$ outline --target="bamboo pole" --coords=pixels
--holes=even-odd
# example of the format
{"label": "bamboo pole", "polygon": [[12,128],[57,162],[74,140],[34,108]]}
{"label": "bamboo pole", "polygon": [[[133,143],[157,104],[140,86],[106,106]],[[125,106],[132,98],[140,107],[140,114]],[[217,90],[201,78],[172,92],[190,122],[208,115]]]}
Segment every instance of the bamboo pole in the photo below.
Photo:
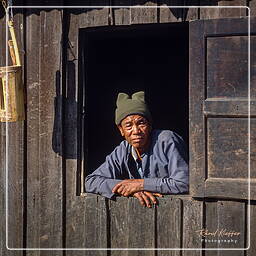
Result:
{"label": "bamboo pole", "polygon": [[19,53],[17,42],[15,34],[13,25],[13,21],[8,21],[8,25],[11,36],[13,43],[14,51],[15,55],[16,63],[17,66],[21,66],[21,63]]}

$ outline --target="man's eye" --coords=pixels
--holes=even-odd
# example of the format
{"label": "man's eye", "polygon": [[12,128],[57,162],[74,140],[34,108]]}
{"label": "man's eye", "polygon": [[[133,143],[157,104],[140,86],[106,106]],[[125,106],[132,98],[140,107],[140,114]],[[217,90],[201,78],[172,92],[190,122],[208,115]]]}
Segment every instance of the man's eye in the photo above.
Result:
{"label": "man's eye", "polygon": [[129,128],[133,125],[130,124],[127,124],[126,123],[125,128]]}

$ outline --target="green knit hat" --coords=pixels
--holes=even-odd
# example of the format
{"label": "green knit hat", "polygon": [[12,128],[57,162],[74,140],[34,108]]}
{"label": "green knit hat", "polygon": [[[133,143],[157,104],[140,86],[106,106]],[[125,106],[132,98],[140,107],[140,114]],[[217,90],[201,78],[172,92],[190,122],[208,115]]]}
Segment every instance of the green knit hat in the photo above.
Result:
{"label": "green knit hat", "polygon": [[144,91],[140,91],[135,93],[131,96],[131,98],[125,93],[119,93],[117,99],[116,103],[117,107],[115,113],[115,121],[116,125],[119,125],[123,119],[129,115],[136,114],[138,114],[144,116],[150,122],[152,122],[152,118],[149,110],[147,105],[145,101],[145,95]]}

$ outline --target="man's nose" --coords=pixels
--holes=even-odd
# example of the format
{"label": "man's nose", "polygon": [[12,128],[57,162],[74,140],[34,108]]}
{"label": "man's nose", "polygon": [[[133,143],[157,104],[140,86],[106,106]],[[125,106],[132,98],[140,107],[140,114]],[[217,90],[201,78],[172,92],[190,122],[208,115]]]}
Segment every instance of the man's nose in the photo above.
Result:
{"label": "man's nose", "polygon": [[134,134],[137,134],[141,132],[139,126],[135,125],[134,124],[133,129]]}

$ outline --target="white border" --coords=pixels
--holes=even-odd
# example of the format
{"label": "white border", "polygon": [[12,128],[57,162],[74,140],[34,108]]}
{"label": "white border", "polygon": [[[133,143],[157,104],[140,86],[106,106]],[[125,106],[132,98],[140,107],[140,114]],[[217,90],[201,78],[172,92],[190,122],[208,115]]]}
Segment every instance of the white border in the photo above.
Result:
{"label": "white border", "polygon": [[157,251],[164,250],[162,251],[179,250],[200,250],[204,251],[217,250],[248,250],[250,247],[250,148],[250,85],[250,8],[246,6],[167,6],[143,6],[138,5],[134,6],[10,6],[7,7],[6,26],[6,62],[8,66],[8,26],[7,22],[9,19],[9,9],[15,8],[20,9],[66,9],[70,8],[74,9],[83,8],[89,9],[90,8],[132,8],[130,9],[139,8],[197,8],[201,9],[208,8],[246,8],[248,11],[248,182],[248,219],[247,223],[248,233],[248,247],[244,248],[10,248],[8,245],[8,181],[8,142],[9,138],[8,127],[8,122],[6,122],[6,185],[6,205],[6,247],[8,250],[17,251],[25,250],[30,251],[47,251],[52,250],[57,251],[61,250],[68,251],[86,251],[90,250],[94,251],[107,250],[111,250],[115,251],[122,250],[128,250],[135,251],[133,250]]}

